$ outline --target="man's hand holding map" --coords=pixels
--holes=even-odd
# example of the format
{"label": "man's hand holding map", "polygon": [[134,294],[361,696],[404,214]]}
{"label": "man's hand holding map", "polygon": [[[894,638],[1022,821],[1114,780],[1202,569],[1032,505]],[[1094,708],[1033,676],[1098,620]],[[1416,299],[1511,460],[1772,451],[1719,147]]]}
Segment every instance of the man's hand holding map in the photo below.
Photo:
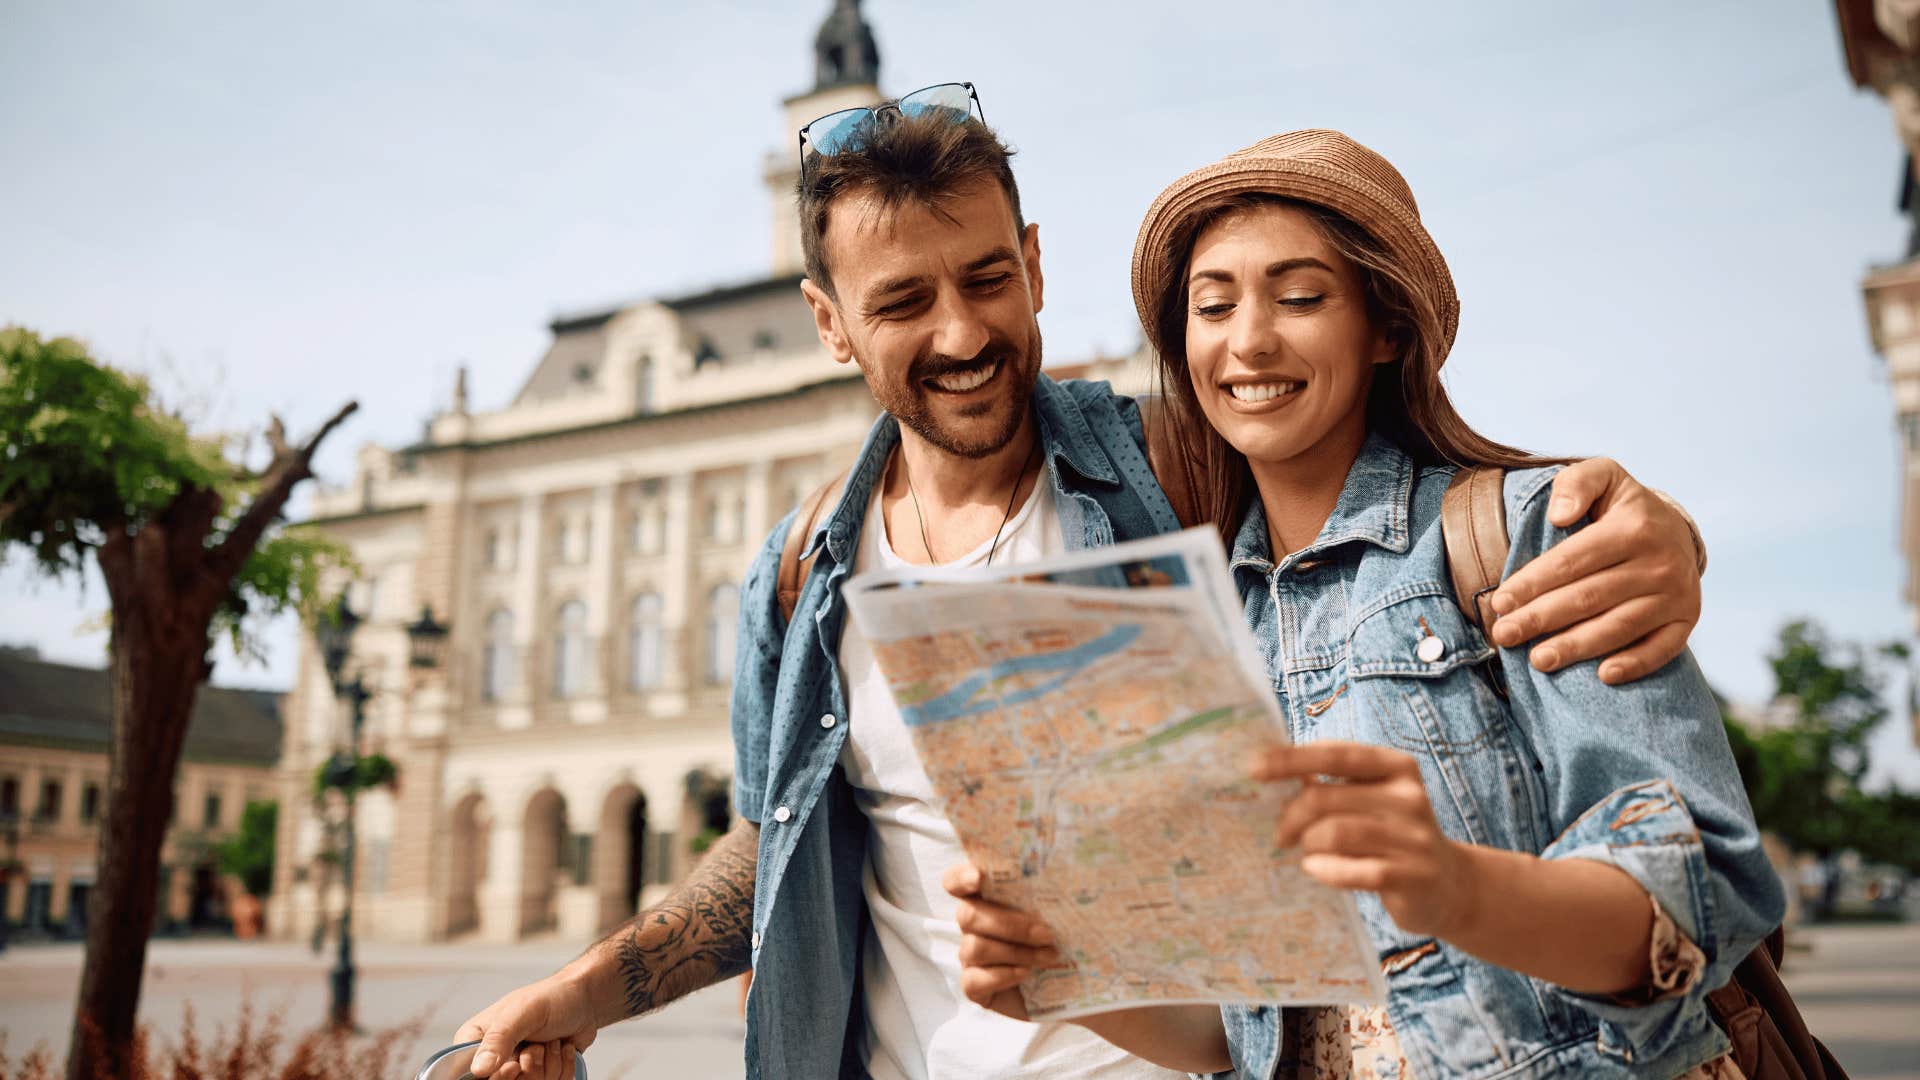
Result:
{"label": "man's hand holding map", "polygon": [[1274,830],[1291,789],[1252,781],[1246,762],[1255,751],[1286,739],[1278,708],[1235,603],[1216,536],[1196,531],[996,571],[892,571],[855,577],[845,591],[957,834],[985,879],[984,898],[1040,916],[1051,927],[1063,962],[1034,972],[1022,988],[1030,1016],[1054,1020],[1145,1003],[1327,1003],[1383,999],[1383,985],[1352,899],[1303,875],[1296,854],[1275,848]]}

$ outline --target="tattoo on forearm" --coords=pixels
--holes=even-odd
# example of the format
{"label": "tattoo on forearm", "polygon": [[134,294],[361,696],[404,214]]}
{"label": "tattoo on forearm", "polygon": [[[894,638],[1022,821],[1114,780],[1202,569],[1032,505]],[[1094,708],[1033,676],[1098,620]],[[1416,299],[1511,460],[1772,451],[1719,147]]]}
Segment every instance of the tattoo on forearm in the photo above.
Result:
{"label": "tattoo on forearm", "polygon": [[615,946],[627,1017],[656,1009],[687,993],[746,971],[751,959],[750,941],[758,842],[757,828],[742,822],[715,843],[687,881],[659,905],[641,913],[608,940]]}

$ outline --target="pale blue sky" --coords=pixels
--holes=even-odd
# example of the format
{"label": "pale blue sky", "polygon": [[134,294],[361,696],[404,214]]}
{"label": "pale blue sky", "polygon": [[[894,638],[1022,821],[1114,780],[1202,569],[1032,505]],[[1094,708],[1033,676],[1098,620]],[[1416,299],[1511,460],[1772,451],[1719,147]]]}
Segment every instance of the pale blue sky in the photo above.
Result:
{"label": "pale blue sky", "polygon": [[[1909,636],[1896,543],[1897,449],[1885,373],[1868,346],[1857,282],[1870,264],[1898,256],[1904,228],[1892,205],[1900,158],[1884,104],[1848,84],[1830,5],[1802,0],[1587,4],[1270,3],[1221,10],[1153,2],[936,4],[868,0],[890,90],[971,78],[991,120],[1016,147],[1026,212],[1041,225],[1050,303],[1041,319],[1053,359],[1135,344],[1126,265],[1141,210],[1178,173],[1273,132],[1304,126],[1340,127],[1384,153],[1405,172],[1457,277],[1465,312],[1448,377],[1465,414],[1492,436],[1554,453],[1610,452],[1694,509],[1714,552],[1695,652],[1715,684],[1740,700],[1761,700],[1771,687],[1762,656],[1782,620],[1807,613],[1846,637]],[[15,2],[0,7],[0,320],[83,337],[114,362],[153,369],[204,398],[213,421],[242,428],[279,409],[301,430],[350,396],[364,409],[321,456],[322,472],[339,478],[361,441],[408,442],[467,362],[478,407],[502,405],[540,353],[552,312],[751,277],[766,269],[770,210],[760,179],[764,153],[791,149],[778,101],[811,82],[810,41],[828,0],[704,4],[582,3],[74,4]],[[49,656],[98,662],[105,638],[79,629],[103,593],[37,585],[16,564],[0,570],[0,639],[37,642]],[[217,682],[286,685],[293,627],[280,625],[265,669],[222,661]],[[1907,740],[1897,724],[1881,739],[1889,765]],[[1920,756],[1905,748],[1899,773],[1920,786]]]}

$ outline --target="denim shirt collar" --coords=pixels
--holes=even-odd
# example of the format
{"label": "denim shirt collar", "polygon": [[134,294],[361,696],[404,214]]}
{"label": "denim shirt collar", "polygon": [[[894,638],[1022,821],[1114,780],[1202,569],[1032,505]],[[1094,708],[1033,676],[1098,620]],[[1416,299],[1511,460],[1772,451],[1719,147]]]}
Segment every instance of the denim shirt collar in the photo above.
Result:
{"label": "denim shirt collar", "polygon": [[1353,541],[1369,542],[1394,553],[1405,553],[1410,545],[1409,508],[1415,470],[1413,461],[1395,443],[1380,434],[1370,433],[1350,469],[1338,500],[1313,545],[1289,555],[1275,566],[1264,509],[1256,492],[1233,541],[1230,565],[1234,568],[1283,569],[1301,560]]}
{"label": "denim shirt collar", "polygon": [[[874,487],[901,437],[897,419],[883,412],[870,431],[833,510],[819,520],[803,548],[803,558],[812,555],[824,544],[829,555],[836,563],[848,563]],[[1079,405],[1067,391],[1042,372],[1038,377],[1032,401],[1043,458],[1050,458],[1088,480],[1117,486],[1121,481],[1113,463],[1095,437]]]}

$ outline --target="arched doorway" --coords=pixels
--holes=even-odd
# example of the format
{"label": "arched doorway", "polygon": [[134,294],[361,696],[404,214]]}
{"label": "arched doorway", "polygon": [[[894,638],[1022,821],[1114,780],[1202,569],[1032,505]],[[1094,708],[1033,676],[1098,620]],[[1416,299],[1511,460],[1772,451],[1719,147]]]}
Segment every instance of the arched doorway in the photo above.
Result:
{"label": "arched doorway", "polygon": [[565,800],[553,788],[543,788],[529,798],[522,821],[522,880],[520,937],[555,929],[558,924],[556,903],[560,873],[565,864],[567,837],[567,818]]}
{"label": "arched doorway", "polygon": [[468,795],[456,804],[451,814],[449,837],[450,870],[448,884],[448,908],[446,936],[452,938],[481,930],[480,895],[488,876],[490,832],[490,815],[482,796],[476,792]]}
{"label": "arched doorway", "polygon": [[646,798],[635,785],[626,781],[610,791],[603,804],[595,845],[594,883],[598,899],[598,924],[604,934],[637,913],[647,871],[646,844],[648,833]]}

